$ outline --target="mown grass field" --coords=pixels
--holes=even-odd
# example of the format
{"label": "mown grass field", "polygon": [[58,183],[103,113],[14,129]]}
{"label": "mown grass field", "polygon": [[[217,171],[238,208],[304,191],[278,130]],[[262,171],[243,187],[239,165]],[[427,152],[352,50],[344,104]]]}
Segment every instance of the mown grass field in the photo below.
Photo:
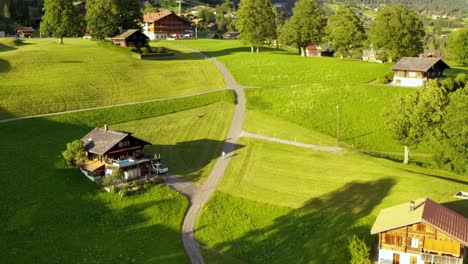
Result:
{"label": "mown grass field", "polygon": [[[122,128],[135,129],[137,136],[142,136],[159,146],[165,146],[168,153],[173,142],[184,142],[199,138],[216,139],[223,138],[226,129],[222,120],[231,114],[233,98],[232,92],[224,91],[190,98],[69,114],[45,118],[35,118],[0,124],[0,158],[2,162],[0,169],[0,185],[3,190],[0,195],[0,221],[2,225],[0,232],[0,250],[2,254],[2,262],[9,263],[187,263],[188,259],[185,254],[181,240],[180,229],[183,217],[188,205],[187,199],[164,185],[158,185],[143,194],[129,196],[122,199],[117,195],[107,193],[84,177],[76,168],[67,168],[59,155],[67,142],[80,138],[96,126],[107,124],[112,128]],[[171,170],[210,170],[201,166],[208,166],[207,156],[214,156],[217,144],[204,145],[203,155],[191,157],[191,163],[180,163]],[[158,124],[167,125],[169,119],[176,120],[175,126],[164,131],[190,131],[190,134],[161,133],[153,137],[150,130],[157,129]],[[209,129],[196,128],[196,124],[203,125],[208,121],[213,123]],[[206,116],[194,122],[201,114]],[[182,111],[176,114],[170,114],[175,111]]]}
{"label": "mown grass field", "polygon": [[[201,59],[198,55],[184,51],[174,47],[175,59],[157,60],[139,60],[132,57],[129,50],[113,46],[109,43],[104,43],[80,39],[65,39],[65,45],[58,45],[56,39],[28,39],[21,45],[15,45],[12,39],[1,39],[0,44],[0,108],[17,116],[22,116],[131,102],[159,98],[171,97],[224,88],[225,84],[217,69],[209,61]],[[9,116],[0,115],[0,120]]]}
{"label": "mown grass field", "polygon": [[374,220],[380,209],[426,196],[468,216],[468,201],[456,201],[453,197],[456,191],[468,189],[468,182],[463,176],[398,163],[352,152],[331,153],[316,151],[246,138],[242,138],[239,143],[246,146],[237,151],[216,194],[202,211],[197,226],[196,238],[208,246],[222,251],[233,257],[249,263],[348,263],[347,240],[354,233],[367,240],[370,246],[373,239],[369,233]]}
{"label": "mown grass field", "polygon": [[[332,84],[341,83],[367,83],[388,72],[390,68],[390,64],[382,64],[368,63],[359,61],[343,60],[336,58],[319,57],[315,58],[305,57],[301,57],[294,51],[287,49],[278,49],[271,47],[264,47],[259,54],[251,54],[249,47],[244,46],[242,42],[237,40],[208,40],[188,40],[178,41],[177,44],[189,46],[200,50],[220,60],[230,71],[238,83],[249,86],[268,87],[272,86],[276,87],[294,85],[301,85],[313,83]],[[165,42],[169,45],[173,42]]]}
{"label": "mown grass field", "polygon": [[[307,138],[301,137],[300,141],[304,140],[308,143],[323,145],[327,143],[335,146],[337,142],[337,129],[339,125],[340,141],[345,143],[351,148],[380,151],[402,151],[402,147],[397,141],[393,139],[385,124],[384,109],[391,106],[393,97],[405,95],[415,92],[414,89],[359,84],[351,85],[332,85],[312,84],[299,87],[251,89],[246,89],[247,99],[248,117],[258,112],[267,115],[257,120],[248,118],[244,126],[246,130],[256,133],[256,127],[263,123],[268,124],[269,117],[287,120],[311,131],[317,131],[335,139],[326,141],[316,140],[312,137]],[[281,138],[293,140],[301,133],[296,127],[284,124],[280,126],[263,125],[281,132]]]}

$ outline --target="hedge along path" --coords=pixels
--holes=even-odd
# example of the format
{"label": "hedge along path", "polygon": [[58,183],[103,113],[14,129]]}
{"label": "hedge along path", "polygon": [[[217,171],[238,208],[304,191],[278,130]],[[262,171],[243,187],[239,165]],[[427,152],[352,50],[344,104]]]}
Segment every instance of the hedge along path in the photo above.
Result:
{"label": "hedge along path", "polygon": [[233,117],[227,137],[224,143],[222,152],[228,155],[222,155],[215,164],[210,174],[204,183],[200,185],[189,183],[185,180],[172,175],[163,178],[165,183],[172,188],[188,197],[190,204],[185,216],[182,227],[182,240],[187,254],[193,264],[205,264],[202,256],[199,243],[196,240],[194,235],[196,219],[201,209],[207,202],[220,182],[229,163],[234,153],[238,139],[241,135],[245,112],[245,103],[244,86],[239,85],[224,65],[214,58],[212,58],[197,50],[187,47],[182,47],[207,59],[215,65],[221,73],[226,83],[228,89],[233,89],[236,97],[236,103]]}

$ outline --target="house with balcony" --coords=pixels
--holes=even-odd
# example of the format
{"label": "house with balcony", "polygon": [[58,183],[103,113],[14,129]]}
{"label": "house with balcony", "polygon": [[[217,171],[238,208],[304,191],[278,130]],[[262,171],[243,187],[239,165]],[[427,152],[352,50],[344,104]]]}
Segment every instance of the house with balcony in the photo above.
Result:
{"label": "house with balcony", "polygon": [[424,198],[395,206],[381,210],[371,230],[371,234],[378,235],[378,264],[425,264],[429,263],[434,264],[463,264],[463,260],[467,257],[468,237],[468,219],[461,215],[439,204],[428,198]]}
{"label": "house with balcony", "polygon": [[125,180],[132,180],[150,174],[151,170],[151,165],[154,159],[143,154],[142,151],[145,146],[151,144],[141,139],[132,136],[132,133],[127,132],[110,130],[107,125],[102,128],[95,128],[87,134],[81,139],[84,145],[86,152],[86,160],[80,168],[83,173],[91,180],[95,181],[102,177],[110,175],[114,169],[119,168],[123,171]]}
{"label": "house with balcony", "polygon": [[413,87],[424,86],[428,79],[435,79],[439,80],[444,77],[443,72],[446,69],[451,69],[448,65],[439,58],[430,58],[408,57],[404,57],[392,66],[392,68],[394,75],[392,84],[396,85],[407,86]]}
{"label": "house with balcony", "polygon": [[184,35],[186,30],[190,29],[190,23],[181,17],[177,16],[174,12],[170,11],[166,11],[164,12],[148,13],[144,15],[143,24],[144,34],[152,40],[164,39],[171,38],[182,38]]}

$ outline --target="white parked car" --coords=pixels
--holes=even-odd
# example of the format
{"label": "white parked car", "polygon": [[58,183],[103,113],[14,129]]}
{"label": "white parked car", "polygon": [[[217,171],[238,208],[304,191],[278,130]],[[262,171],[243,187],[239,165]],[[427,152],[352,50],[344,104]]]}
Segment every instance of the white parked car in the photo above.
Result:
{"label": "white parked car", "polygon": [[152,164],[151,169],[151,171],[156,173],[159,174],[163,174],[168,172],[168,167],[164,165],[159,163],[154,163],[156,164]]}

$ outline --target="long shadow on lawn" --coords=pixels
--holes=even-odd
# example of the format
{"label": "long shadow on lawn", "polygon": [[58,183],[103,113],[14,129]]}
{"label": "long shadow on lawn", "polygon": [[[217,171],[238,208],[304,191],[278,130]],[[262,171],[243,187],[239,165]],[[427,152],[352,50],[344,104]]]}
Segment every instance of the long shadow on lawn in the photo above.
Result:
{"label": "long shadow on lawn", "polygon": [[[455,201],[443,203],[443,205],[462,215],[466,217],[468,217],[468,200],[459,200]],[[468,185],[466,190],[463,191],[468,191]]]}
{"label": "long shadow on lawn", "polygon": [[226,242],[216,245],[216,248],[227,248],[226,252],[231,255],[243,258],[250,263],[348,263],[349,259],[347,250],[348,240],[354,233],[366,240],[371,245],[370,227],[368,222],[360,222],[361,219],[367,217],[389,192],[396,183],[392,178],[385,178],[376,181],[366,182],[352,182],[337,190],[321,197],[311,199],[302,207],[274,220],[274,224],[265,228],[254,230],[234,241]]}
{"label": "long shadow on lawn", "polygon": [[[211,162],[221,156],[225,142],[223,141],[208,139],[200,139],[196,140],[183,142],[179,142],[174,145],[155,145],[146,147],[144,152],[152,154],[161,155],[161,159],[164,164],[168,166],[172,174],[184,176],[189,179],[197,181],[202,176],[204,168]],[[235,144],[231,144],[227,149],[234,151],[243,147],[245,145]],[[225,152],[226,156],[231,152]]]}
{"label": "long shadow on lawn", "polygon": [[406,169],[401,169],[407,172],[419,174],[424,175],[431,177],[436,178],[453,182],[460,184],[462,184],[467,185],[467,189],[468,189],[468,181],[465,181],[451,178],[447,177],[445,177],[438,175],[430,174],[417,171],[419,172],[417,172],[412,170]]}
{"label": "long shadow on lawn", "polygon": [[0,73],[9,71],[11,67],[9,62],[5,60],[0,58]]}
{"label": "long shadow on lawn", "polygon": [[[0,124],[0,159],[3,163],[0,167],[0,185],[3,189],[0,193],[0,221],[3,225],[0,229],[0,248],[3,263],[74,263],[81,262],[104,263],[179,263],[187,262],[179,232],[175,226],[179,223],[165,224],[151,219],[162,212],[173,221],[186,210],[183,198],[164,186],[157,186],[139,197],[126,197],[122,202],[117,195],[105,193],[96,185],[88,180],[76,169],[67,169],[59,155],[67,142],[81,137],[95,126],[96,120],[110,123],[115,117],[111,111],[103,111],[98,115],[83,113],[59,116],[52,118],[36,118]],[[159,188],[167,188],[166,192]]]}

